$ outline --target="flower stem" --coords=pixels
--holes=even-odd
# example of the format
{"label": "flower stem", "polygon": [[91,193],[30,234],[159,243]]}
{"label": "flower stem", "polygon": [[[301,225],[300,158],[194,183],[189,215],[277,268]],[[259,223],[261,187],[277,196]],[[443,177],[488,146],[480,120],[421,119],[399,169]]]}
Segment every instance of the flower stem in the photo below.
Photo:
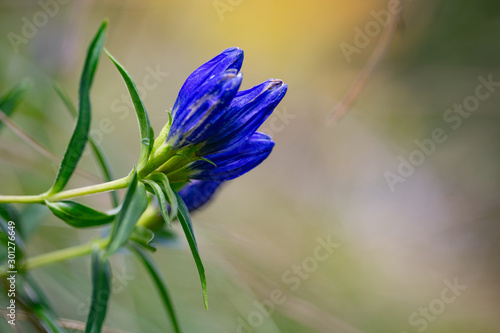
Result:
{"label": "flower stem", "polygon": [[104,183],[65,191],[61,192],[45,197],[46,200],[53,201],[59,201],[65,199],[93,194],[119,189],[125,188],[129,185],[130,181],[130,175],[119,179]]}
{"label": "flower stem", "polygon": [[60,192],[51,195],[46,193],[38,195],[19,196],[13,195],[0,196],[0,203],[42,203],[46,200],[51,201],[56,201],[98,193],[125,188],[129,185],[132,173],[127,176],[119,179],[104,183]]}
{"label": "flower stem", "polygon": [[24,195],[20,196],[14,195],[7,195],[3,196],[0,196],[0,203],[41,203],[45,200],[43,195]]}
{"label": "flower stem", "polygon": [[95,240],[91,242],[77,246],[55,251],[40,255],[27,259],[23,267],[26,271],[52,264],[62,261],[70,259],[87,255],[92,253],[94,247],[97,246],[101,248],[105,247],[108,243],[110,239],[101,239]]}

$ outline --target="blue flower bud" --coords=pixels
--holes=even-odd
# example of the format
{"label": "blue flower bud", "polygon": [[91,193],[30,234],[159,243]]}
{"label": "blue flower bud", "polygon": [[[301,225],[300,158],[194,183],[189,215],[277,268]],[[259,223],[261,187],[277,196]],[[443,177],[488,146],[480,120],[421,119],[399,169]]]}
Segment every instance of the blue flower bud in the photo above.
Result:
{"label": "blue flower bud", "polygon": [[239,92],[231,102],[228,108],[224,111],[224,115],[220,117],[214,127],[212,134],[206,141],[197,153],[198,156],[204,156],[225,149],[230,149],[249,139],[274,110],[285,95],[287,90],[287,86],[283,81],[275,79],[271,79],[263,83],[248,90]]}
{"label": "blue flower bud", "polygon": [[230,69],[234,70],[238,73],[242,65],[244,55],[242,50],[236,47],[232,47],[225,50],[215,57],[198,68],[187,78],[180,91],[173,107],[172,116],[175,116],[178,110],[182,108],[186,100],[190,99],[194,93],[196,93],[198,88],[210,79],[223,73]]}
{"label": "blue flower bud", "polygon": [[256,132],[246,141],[235,147],[206,156],[205,158],[214,163],[203,160],[199,160],[192,163],[187,167],[187,174],[190,179],[218,181],[226,181],[240,176],[254,168],[266,159],[269,155],[274,147],[274,143],[268,135]]}
{"label": "blue flower bud", "polygon": [[183,102],[182,106],[174,116],[166,141],[171,146],[177,149],[204,141],[214,130],[213,124],[224,115],[224,110],[235,96],[240,86],[242,79],[242,75],[235,72],[235,70],[229,70],[220,74],[199,87],[194,94]]}
{"label": "blue flower bud", "polygon": [[155,172],[161,172],[167,175],[171,183],[180,183],[192,180],[214,181],[221,182],[235,178],[251,170],[268,157],[274,145],[270,137],[256,131],[269,116],[284,97],[287,91],[287,86],[282,80],[270,79],[250,89],[238,92],[243,76],[239,73],[243,59],[243,52],[237,48],[229,48],[194,71],[188,78],[182,87],[173,109],[171,122],[167,123],[155,142],[151,158],[138,173],[143,177]]}

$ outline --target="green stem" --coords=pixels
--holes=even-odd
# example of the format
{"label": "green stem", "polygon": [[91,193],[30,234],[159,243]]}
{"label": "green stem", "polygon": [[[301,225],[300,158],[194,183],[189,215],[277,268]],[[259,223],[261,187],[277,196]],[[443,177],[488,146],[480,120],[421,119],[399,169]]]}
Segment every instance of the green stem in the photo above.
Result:
{"label": "green stem", "polygon": [[118,189],[126,188],[129,184],[131,179],[130,175],[119,179],[104,183],[65,191],[61,192],[51,195],[45,197],[46,200],[53,201],[59,201],[65,199],[93,194],[105,192]]}
{"label": "green stem", "polygon": [[119,179],[104,183],[60,192],[50,195],[46,193],[38,195],[18,196],[12,195],[0,196],[0,203],[42,203],[46,200],[51,201],[56,201],[98,193],[125,188],[129,185],[132,173],[127,176]]}
{"label": "green stem", "polygon": [[95,245],[103,249],[108,243],[110,239],[99,239],[88,243],[77,246],[55,251],[40,255],[27,259],[23,267],[26,271],[52,264],[62,261],[91,254]]}
{"label": "green stem", "polygon": [[30,195],[22,196],[10,195],[6,195],[4,196],[0,196],[0,203],[41,203],[45,200],[43,195]]}

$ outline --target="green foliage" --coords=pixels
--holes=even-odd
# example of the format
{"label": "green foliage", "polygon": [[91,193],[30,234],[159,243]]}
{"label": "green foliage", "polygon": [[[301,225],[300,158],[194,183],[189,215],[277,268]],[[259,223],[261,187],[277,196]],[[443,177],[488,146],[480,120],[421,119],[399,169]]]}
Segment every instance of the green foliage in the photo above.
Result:
{"label": "green foliage", "polygon": [[153,280],[158,291],[160,295],[166,311],[171,320],[174,327],[175,332],[180,333],[181,331],[178,320],[176,316],[172,301],[171,301],[168,289],[166,285],[166,282],[161,273],[158,267],[152,258],[140,248],[136,246],[130,246],[133,251],[139,258],[147,270]]}
{"label": "green foliage", "polygon": [[205,270],[200,256],[197,244],[195,237],[189,212],[184,202],[180,196],[176,193],[177,200],[179,204],[178,217],[187,240],[194,259],[196,264],[199,275],[202,288],[203,298],[205,307],[208,309],[207,288],[207,283],[206,279]]}
{"label": "green foliage", "polygon": [[[205,270],[198,249],[188,209],[177,192],[176,184],[171,184],[165,173],[148,171],[149,175],[139,177],[137,172],[148,162],[153,148],[154,136],[146,110],[133,80],[129,74],[117,60],[108,54],[124,80],[135,108],[140,131],[141,145],[140,157],[137,165],[127,177],[114,180],[111,167],[102,148],[89,134],[91,122],[91,110],[90,91],[104,43],[107,24],[105,20],[91,41],[80,80],[78,110],[63,90],[55,84],[55,90],[68,110],[76,120],[76,125],[61,162],[54,184],[47,193],[31,196],[0,196],[0,249],[5,252],[9,243],[10,221],[15,221],[19,235],[16,239],[16,258],[22,287],[18,300],[33,318],[33,323],[40,331],[57,333],[65,331],[59,326],[57,314],[53,310],[42,291],[30,276],[28,270],[52,263],[92,253],[92,268],[91,272],[92,292],[91,304],[85,329],[86,333],[99,333],[103,328],[111,293],[112,270],[108,259],[125,245],[136,254],[153,280],[175,332],[182,332],[163,276],[152,258],[146,251],[157,251],[153,239],[159,244],[169,243],[176,237],[171,229],[149,225],[147,218],[140,220],[147,208],[149,217],[159,216],[156,208],[152,209],[154,201],[149,198],[147,190],[156,196],[162,218],[169,227],[178,218],[184,232],[197,267],[202,287],[204,304],[208,308]],[[83,228],[110,225],[109,236],[80,245],[38,256],[26,258],[23,244],[24,226],[20,215],[9,205],[3,202],[32,203],[46,205],[54,215],[72,227]],[[89,141],[106,183],[71,190],[63,191],[83,154],[87,141]],[[68,198],[109,191],[115,210],[105,213]],[[28,86],[24,81],[0,97],[0,107],[8,117],[20,101]],[[164,128],[157,142],[159,147],[166,136],[173,118],[169,115],[170,121]],[[116,190],[126,188],[126,194],[120,205]],[[7,270],[2,265],[0,273],[4,275]],[[31,223],[28,227],[32,230],[36,227]],[[160,159],[165,156],[155,156]]]}
{"label": "green foliage", "polygon": [[[96,158],[101,169],[105,180],[109,182],[114,179],[112,171],[111,165],[106,155],[101,147],[92,136],[89,136],[88,139],[92,149],[93,153]],[[66,107],[73,117],[78,117],[78,113],[75,107],[67,95],[59,85],[55,84],[54,88],[58,95],[61,99]],[[111,191],[110,194],[112,202],[114,207],[117,207],[119,203],[117,194],[115,191]]]}
{"label": "green foliage", "polygon": [[143,165],[145,165],[149,157],[154,141],[154,134],[144,105],[140,97],[135,83],[129,74],[117,60],[106,50],[107,55],[113,62],[119,71],[126,84],[135,109],[139,125],[141,138],[141,147],[140,156],[138,164],[138,169],[141,169]]}
{"label": "green foliage", "polygon": [[62,328],[61,328],[57,320],[58,316],[53,311],[46,297],[39,286],[36,283],[28,274],[25,275],[24,288],[23,293],[26,298],[24,302],[28,309],[33,312],[40,321],[39,323],[47,333],[62,333],[67,332]]}
{"label": "green foliage", "polygon": [[126,243],[130,236],[137,222],[144,211],[146,210],[148,203],[146,191],[144,185],[138,181],[137,176],[134,170],[133,177],[120,211],[114,224],[111,232],[110,241],[107,247],[106,255],[110,256]]}
{"label": "green foliage", "polygon": [[110,223],[115,219],[115,215],[105,213],[98,211],[79,203],[71,201],[64,201],[52,202],[46,201],[46,204],[53,214],[73,227],[80,228],[92,227],[104,225]]}
{"label": "green foliage", "polygon": [[[28,80],[24,80],[0,97],[0,109],[6,116],[11,116],[14,111],[21,101],[27,91],[31,86],[31,82]],[[3,126],[3,124],[0,120],[0,130]]]}
{"label": "green foliage", "polygon": [[109,298],[111,294],[111,286],[112,274],[109,262],[103,251],[98,248],[93,250],[92,259],[92,290],[93,290],[90,310],[85,331],[87,333],[100,333],[106,316]]}
{"label": "green foliage", "polygon": [[103,46],[107,23],[105,20],[101,25],[96,35],[89,46],[88,52],[80,82],[79,96],[80,95],[77,123],[61,163],[55,182],[49,191],[50,195],[59,192],[63,189],[69,180],[75,169],[84,150],[87,141],[91,120],[91,113],[90,90],[99,59]]}

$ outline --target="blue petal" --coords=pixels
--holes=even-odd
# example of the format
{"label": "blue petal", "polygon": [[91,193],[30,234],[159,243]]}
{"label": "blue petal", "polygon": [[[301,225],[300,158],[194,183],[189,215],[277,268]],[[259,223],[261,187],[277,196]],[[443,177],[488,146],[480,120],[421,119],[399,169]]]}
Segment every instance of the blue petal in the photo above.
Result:
{"label": "blue petal", "polygon": [[186,102],[184,107],[178,111],[174,118],[166,140],[170,145],[174,146],[178,149],[188,145],[198,143],[204,140],[211,135],[216,127],[212,125],[224,114],[223,111],[235,96],[240,86],[242,79],[242,74],[235,74],[235,70],[229,70],[207,82],[197,89],[196,93]]}
{"label": "blue petal", "polygon": [[229,69],[234,69],[237,73],[241,68],[244,56],[242,50],[236,47],[232,47],[225,50],[218,55],[195,70],[186,80],[179,93],[173,108],[172,114],[174,117],[178,110],[181,109],[186,100],[190,99],[197,89],[208,80],[223,73]]}
{"label": "blue petal", "polygon": [[213,181],[204,181],[194,180],[182,188],[178,193],[182,198],[186,205],[189,211],[191,212],[200,208],[203,206],[211,199],[222,183]]}
{"label": "blue petal", "polygon": [[207,159],[213,162],[216,166],[200,159],[189,166],[190,174],[191,179],[219,181],[224,181],[236,178],[251,170],[262,162],[268,157],[272,150],[274,143],[268,135],[256,132],[248,140],[236,147],[206,156]]}
{"label": "blue petal", "polygon": [[208,139],[205,145],[199,150],[198,155],[201,156],[214,153],[224,149],[230,149],[249,139],[253,134],[269,116],[284,97],[287,90],[287,85],[280,80],[271,79],[251,89],[239,92],[231,102],[230,106],[224,111],[224,115],[218,119],[216,126],[217,130],[217,134]]}

